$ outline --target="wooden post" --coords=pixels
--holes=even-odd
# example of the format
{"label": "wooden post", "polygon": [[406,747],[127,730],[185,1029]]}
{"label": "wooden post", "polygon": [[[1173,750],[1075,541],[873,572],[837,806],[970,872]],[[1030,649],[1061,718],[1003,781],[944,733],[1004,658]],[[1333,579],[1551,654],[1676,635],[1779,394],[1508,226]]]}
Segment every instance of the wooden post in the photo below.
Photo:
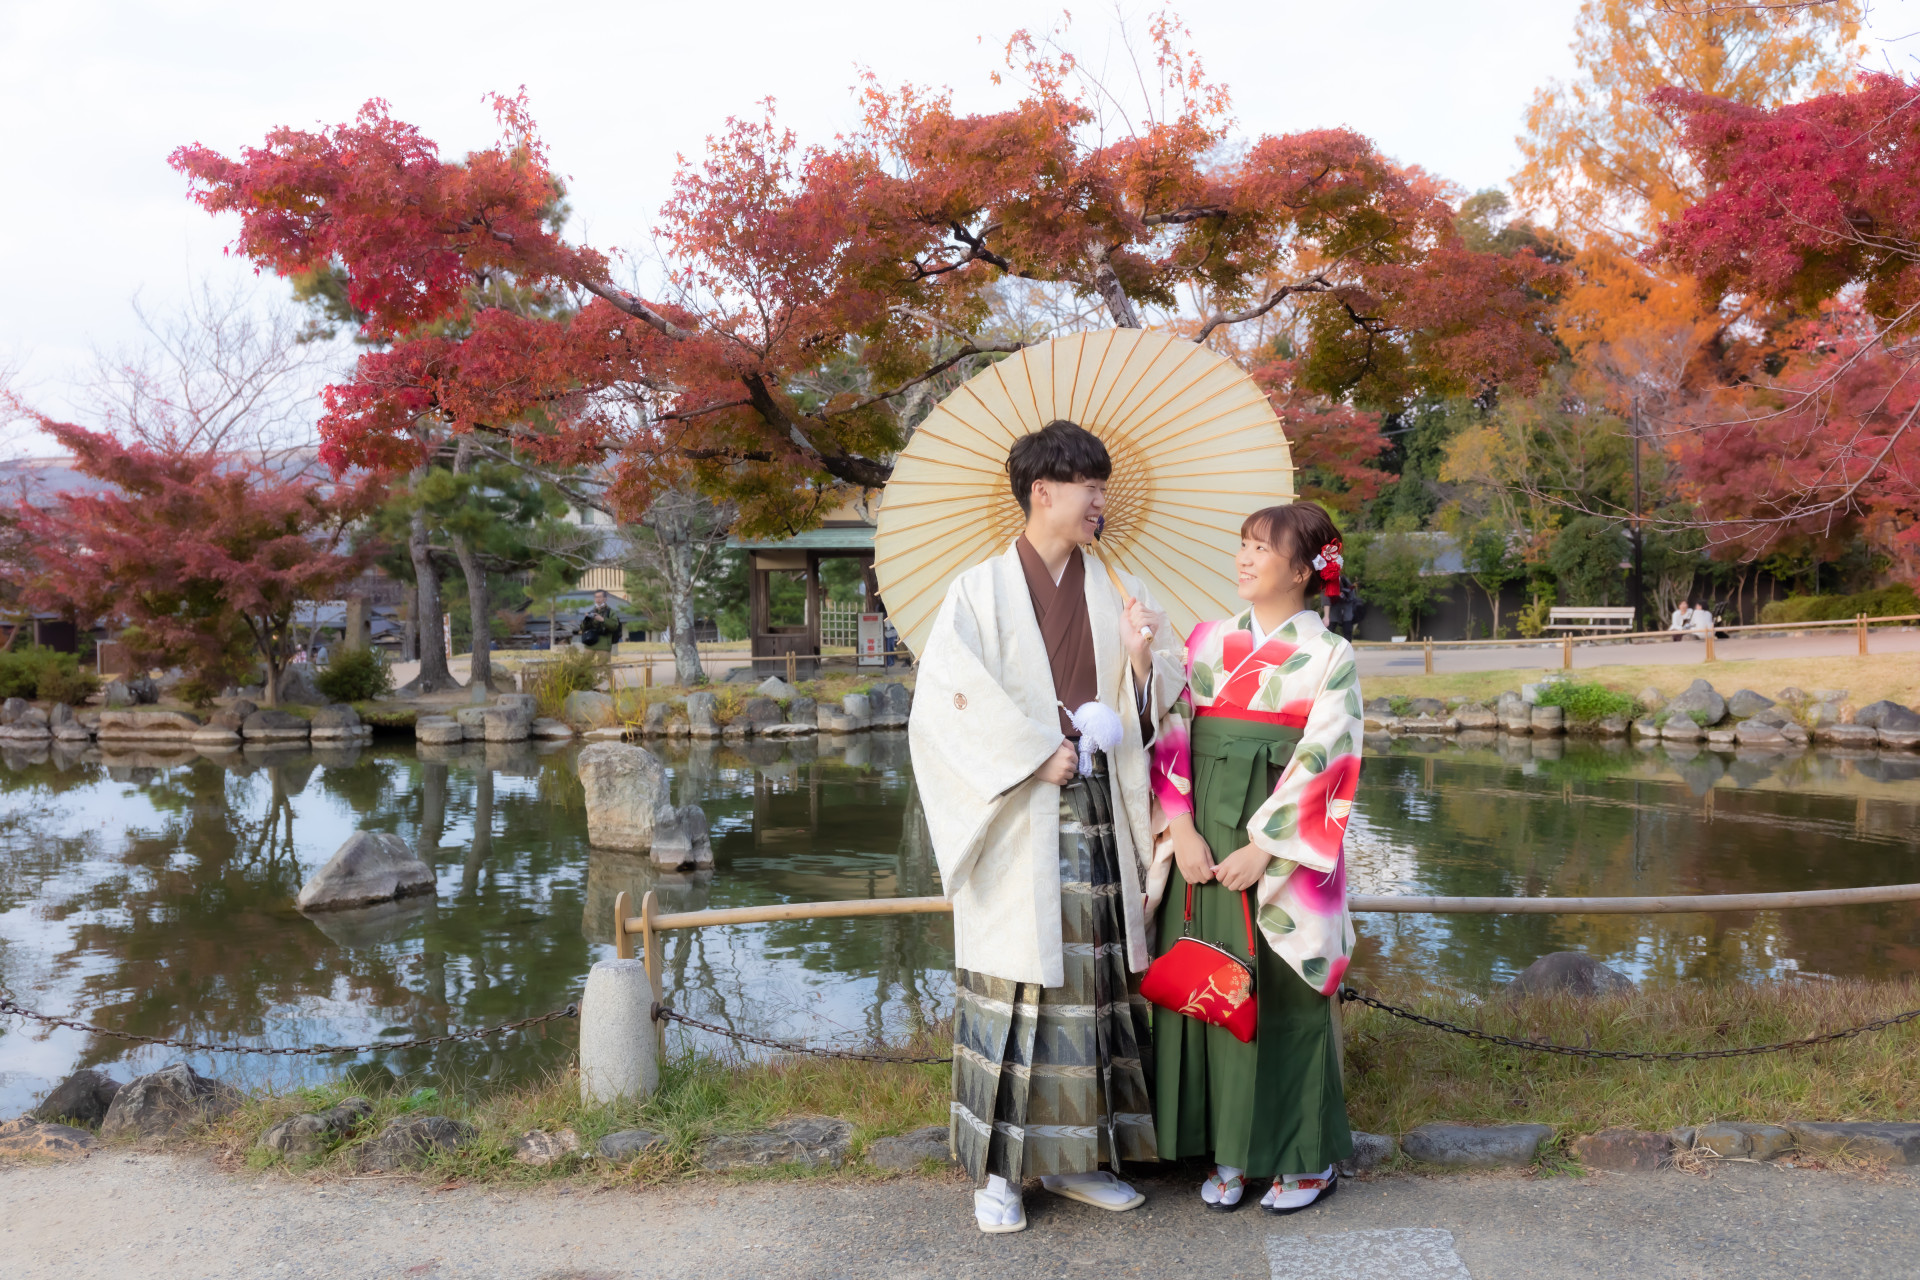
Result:
{"label": "wooden post", "polygon": [[1715,662],[1715,640],[1713,628],[1710,626],[1702,632],[1705,647],[1704,662]]}
{"label": "wooden post", "polygon": [[643,680],[643,688],[651,688],[654,683],[654,670],[653,661],[650,656],[646,662],[644,669]]}
{"label": "wooden post", "polygon": [[1868,631],[1866,620],[1867,615],[1863,612],[1856,615],[1856,625],[1858,644],[1858,652],[1860,656],[1869,656]]}
{"label": "wooden post", "polygon": [[1573,639],[1571,634],[1563,635],[1563,670],[1571,670],[1573,666]]}
{"label": "wooden post", "polygon": [[796,683],[796,654],[790,650],[786,655],[787,683],[791,685]]}
{"label": "wooden post", "polygon": [[[649,890],[644,894],[641,905],[642,931],[645,964],[654,1004],[663,1003],[661,935],[653,926],[658,913],[655,891]],[[665,1049],[665,1021],[661,1020],[655,1023],[662,1057]]]}
{"label": "wooden post", "polygon": [[626,922],[632,912],[631,895],[623,889],[617,894],[614,906],[615,916],[614,940],[617,959],[634,959],[632,937],[626,928]]}
{"label": "wooden post", "polygon": [[1433,672],[1433,649],[1432,640],[1429,635],[1423,642],[1423,650],[1424,672],[1430,676]]}

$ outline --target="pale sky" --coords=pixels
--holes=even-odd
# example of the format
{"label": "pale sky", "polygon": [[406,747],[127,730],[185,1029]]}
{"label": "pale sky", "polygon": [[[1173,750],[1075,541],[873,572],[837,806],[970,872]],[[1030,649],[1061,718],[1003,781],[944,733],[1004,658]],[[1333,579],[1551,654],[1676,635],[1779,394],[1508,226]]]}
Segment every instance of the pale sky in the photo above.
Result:
{"label": "pale sky", "polygon": [[[453,158],[495,137],[483,94],[525,88],[575,210],[568,234],[603,247],[643,247],[680,153],[695,156],[728,115],[751,115],[768,95],[802,141],[826,141],[857,119],[850,88],[862,66],[886,81],[951,87],[963,109],[1010,105],[1014,90],[989,83],[1009,32],[1052,25],[1060,5],[985,1],[963,6],[843,0],[826,3],[497,2],[280,3],[0,0],[0,105],[14,194],[0,205],[0,367],[18,370],[16,388],[56,411],[98,348],[110,350],[138,340],[130,299],[164,312],[200,277],[245,277],[222,253],[235,228],[194,208],[165,158],[176,145],[198,141],[232,154],[278,125],[312,128],[347,121],[367,98],[382,96]],[[1398,161],[1418,164],[1471,190],[1500,185],[1519,165],[1514,139],[1533,90],[1574,70],[1568,47],[1579,0],[1190,0],[1178,6],[1211,77],[1230,86],[1243,136],[1343,125],[1364,133]],[[1113,8],[1074,4],[1076,44],[1096,54],[1116,25]],[[1920,0],[1884,0],[1875,9],[1887,36]],[[278,280],[260,280],[261,296],[283,292]]]}

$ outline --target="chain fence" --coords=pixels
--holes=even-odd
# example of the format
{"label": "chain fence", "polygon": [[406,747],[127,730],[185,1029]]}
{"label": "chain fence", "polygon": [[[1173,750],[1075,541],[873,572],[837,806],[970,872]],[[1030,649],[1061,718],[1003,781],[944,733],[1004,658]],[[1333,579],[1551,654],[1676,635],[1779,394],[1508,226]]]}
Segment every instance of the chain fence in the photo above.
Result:
{"label": "chain fence", "polygon": [[[1720,1049],[1672,1051],[1596,1049],[1506,1036],[1430,1017],[1386,1002],[1349,986],[1341,986],[1338,994],[1343,1003],[1358,1003],[1424,1027],[1507,1048],[1579,1058],[1614,1061],[1690,1061],[1745,1057],[1804,1049],[1848,1039],[1920,1020],[1920,1008],[1852,1027],[1783,1042]],[[810,1046],[758,1036],[690,1018],[663,1003],[653,1005],[653,1019],[675,1022],[733,1040],[791,1054],[910,1065],[949,1063],[952,1057],[912,1057]]]}
{"label": "chain fence", "polygon": [[[1343,985],[1338,991],[1342,1002],[1361,1004],[1423,1027],[1506,1048],[1594,1060],[1651,1062],[1708,1060],[1745,1057],[1805,1049],[1846,1040],[1920,1020],[1920,1008],[1859,1025],[1782,1042],[1718,1049],[1668,1051],[1599,1049],[1512,1037],[1433,1018]],[[75,1019],[42,1013],[23,1006],[9,996],[0,995],[0,1014],[133,1043],[166,1046],[190,1052],[245,1054],[267,1056],[336,1056],[426,1047],[468,1040],[477,1040],[579,1016],[578,1004],[485,1028],[455,1031],[432,1036],[355,1045],[320,1045],[289,1047],[220,1044],[119,1031]],[[736,1041],[788,1054],[898,1065],[933,1065],[951,1063],[951,1056],[916,1056],[814,1046],[761,1036],[693,1018],[663,1003],[654,1003],[651,1012],[653,1020],[671,1022]]]}
{"label": "chain fence", "polygon": [[542,1024],[558,1019],[578,1017],[578,1005],[573,1003],[552,1012],[535,1015],[483,1029],[461,1030],[432,1036],[348,1046],[326,1045],[291,1047],[218,1044],[120,1031],[69,1018],[41,1013],[22,1006],[9,996],[0,995],[0,1015],[11,1015],[46,1025],[80,1031],[133,1043],[166,1046],[189,1052],[224,1053],[269,1056],[332,1056],[424,1047],[466,1040],[477,1040]]}

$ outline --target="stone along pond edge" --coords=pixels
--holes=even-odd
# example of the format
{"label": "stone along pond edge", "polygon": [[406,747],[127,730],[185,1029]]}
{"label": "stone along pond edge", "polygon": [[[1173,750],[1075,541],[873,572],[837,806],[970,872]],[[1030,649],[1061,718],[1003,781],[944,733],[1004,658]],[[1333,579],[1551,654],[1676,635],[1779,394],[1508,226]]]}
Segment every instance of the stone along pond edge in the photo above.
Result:
{"label": "stone along pond edge", "polygon": [[[502,1126],[502,1116],[477,1124],[433,1109],[450,1110],[438,1090],[424,1089],[376,1102],[350,1093],[329,1106],[288,1111],[326,1091],[311,1089],[280,1097],[253,1097],[176,1062],[122,1084],[100,1069],[84,1068],[64,1080],[31,1113],[0,1124],[0,1158],[67,1161],[129,1145],[224,1152],[230,1166],[275,1167],[313,1175],[426,1173],[503,1181],[552,1176],[628,1174],[642,1181],[693,1175],[941,1172],[953,1169],[944,1124],[868,1135],[856,1121],[821,1114],[795,1116],[739,1132],[720,1132],[677,1143],[663,1128],[612,1128],[596,1137],[579,1134],[617,1122],[604,1110],[574,1122]],[[1777,1124],[1718,1121],[1659,1132],[1617,1126],[1569,1136],[1552,1124],[1427,1122],[1396,1136],[1354,1131],[1354,1155],[1339,1166],[1345,1175],[1519,1169],[1551,1176],[1593,1170],[1632,1174],[1673,1167],[1696,1172],[1718,1160],[1781,1161],[1800,1167],[1920,1166],[1920,1122],[1788,1120]],[[577,1089],[570,1076],[558,1088]]]}

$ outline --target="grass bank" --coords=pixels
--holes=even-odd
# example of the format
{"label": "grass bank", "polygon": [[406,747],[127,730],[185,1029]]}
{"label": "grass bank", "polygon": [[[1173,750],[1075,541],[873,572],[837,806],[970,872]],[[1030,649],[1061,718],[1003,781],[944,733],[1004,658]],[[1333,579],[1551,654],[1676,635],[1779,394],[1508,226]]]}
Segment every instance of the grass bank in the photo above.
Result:
{"label": "grass bank", "polygon": [[[1920,701],[1920,660],[1912,654],[1874,654],[1869,656],[1761,659],[1677,665],[1615,665],[1577,668],[1571,674],[1579,681],[1597,683],[1629,696],[1651,686],[1669,697],[1685,689],[1695,678],[1706,678],[1722,694],[1746,687],[1770,697],[1781,688],[1795,686],[1805,690],[1846,689],[1855,707],[1884,698],[1911,706]],[[1542,670],[1512,669],[1489,671],[1363,677],[1362,684],[1366,697],[1462,697],[1485,702],[1540,677],[1550,666],[1543,660]],[[1557,656],[1551,662],[1550,671],[1558,672]]]}
{"label": "grass bank", "polygon": [[[363,1140],[403,1113],[448,1115],[476,1126],[478,1141],[460,1152],[438,1156],[420,1177],[506,1183],[565,1180],[659,1183],[695,1174],[699,1144],[710,1136],[751,1131],[796,1115],[833,1115],[855,1123],[852,1176],[883,1176],[858,1160],[874,1139],[946,1121],[950,1077],[945,1066],[904,1066],[798,1058],[755,1063],[688,1054],[666,1064],[660,1091],[644,1104],[584,1107],[572,1073],[521,1087],[393,1084],[385,1075],[376,1090],[349,1076],[328,1086],[257,1098],[195,1141],[219,1148],[229,1162],[323,1177],[351,1175],[356,1153],[351,1144],[314,1159],[289,1163],[254,1146],[264,1129],[284,1117],[329,1106],[351,1093],[365,1092],[377,1108]],[[1593,1061],[1502,1048],[1435,1031],[1350,1003],[1343,1016],[1349,1114],[1355,1129],[1398,1135],[1426,1122],[1552,1124],[1564,1139],[1618,1125],[1659,1131],[1713,1121],[1912,1120],[1920,1115],[1920,1026],[1909,1024],[1810,1050],[1708,1061],[1641,1063]],[[1380,996],[1432,1016],[1501,1035],[1604,1049],[1668,1051],[1735,1047],[1795,1039],[1920,1008],[1920,982],[1793,982],[1654,988],[1594,1000],[1477,998],[1442,990],[1393,989]],[[605,1134],[638,1127],[663,1135],[663,1145],[624,1167],[588,1160],[540,1170],[514,1161],[516,1139],[534,1129],[573,1129],[587,1152]],[[781,1170],[765,1176],[810,1176],[803,1171]]]}

